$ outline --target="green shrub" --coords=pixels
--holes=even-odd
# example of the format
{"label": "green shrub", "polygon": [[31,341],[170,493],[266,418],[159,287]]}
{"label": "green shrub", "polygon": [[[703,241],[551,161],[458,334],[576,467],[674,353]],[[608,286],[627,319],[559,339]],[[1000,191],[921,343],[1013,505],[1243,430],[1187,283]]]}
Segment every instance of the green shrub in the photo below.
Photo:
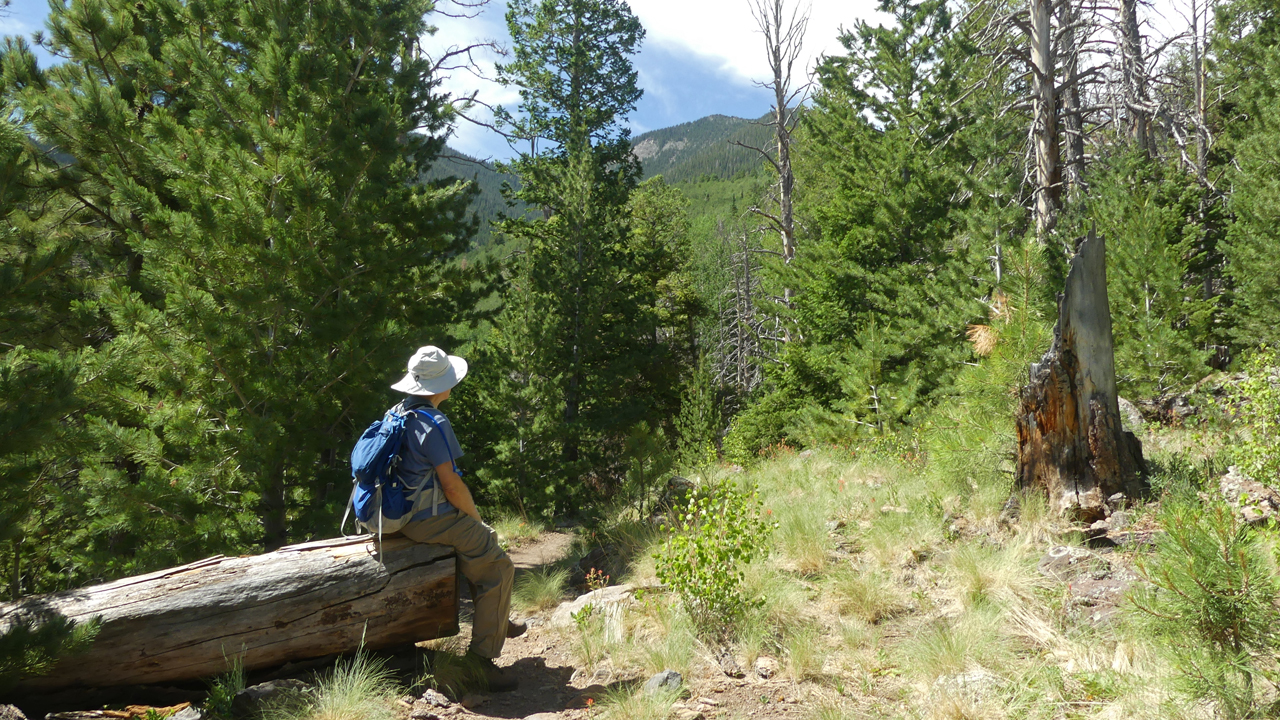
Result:
{"label": "green shrub", "polygon": [[1166,534],[1158,540],[1154,554],[1138,565],[1153,588],[1133,593],[1132,606],[1151,624],[1190,695],[1216,702],[1223,717],[1248,718],[1259,710],[1256,678],[1264,678],[1275,684],[1273,656],[1280,647],[1280,612],[1275,605],[1279,588],[1273,565],[1257,535],[1224,504],[1202,505],[1187,502],[1170,504],[1160,514]]}
{"label": "green shrub", "polygon": [[1274,350],[1256,352],[1246,364],[1247,377],[1238,387],[1231,398],[1239,405],[1236,418],[1248,428],[1248,435],[1236,448],[1237,462],[1248,477],[1259,482],[1273,484],[1280,479],[1280,378],[1276,377],[1276,366],[1280,363]]}
{"label": "green shrub", "polygon": [[764,553],[771,533],[776,527],[776,523],[766,522],[762,517],[760,501],[756,492],[747,493],[738,489],[732,481],[723,481],[691,492],[687,508],[678,514],[679,530],[656,555],[658,578],[678,595],[700,632],[722,638],[728,635],[735,623],[754,603],[743,594],[744,565]]}

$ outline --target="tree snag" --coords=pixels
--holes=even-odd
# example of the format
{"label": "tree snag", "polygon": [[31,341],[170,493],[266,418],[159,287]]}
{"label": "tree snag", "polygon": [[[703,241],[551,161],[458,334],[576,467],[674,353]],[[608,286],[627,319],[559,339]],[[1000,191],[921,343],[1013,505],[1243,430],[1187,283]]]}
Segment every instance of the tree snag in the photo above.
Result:
{"label": "tree snag", "polygon": [[375,542],[368,535],[290,546],[265,555],[230,558],[219,556],[183,566],[87,588],[27,598],[0,606],[0,634],[17,622],[43,622],[56,615],[83,623],[97,617],[102,625],[91,646],[83,653],[62,658],[50,674],[22,679],[16,689],[19,694],[55,692],[69,688],[153,684],[207,678],[226,672],[230,661],[239,658],[246,672],[294,661],[365,649],[382,649],[457,634],[456,558],[453,548],[415,543],[400,536],[384,538],[380,563]]}
{"label": "tree snag", "polygon": [[1105,242],[1091,231],[1071,261],[1064,293],[1059,296],[1059,317],[1050,349],[1030,370],[1029,385],[1022,390],[1017,423],[1018,454],[1017,485],[1019,489],[1035,488],[1047,493],[1052,510],[1087,522],[1104,518],[1109,512],[1105,501],[1117,492],[1134,499],[1146,490],[1141,444],[1134,434],[1122,430],[1116,388],[1112,329],[1106,283]]}

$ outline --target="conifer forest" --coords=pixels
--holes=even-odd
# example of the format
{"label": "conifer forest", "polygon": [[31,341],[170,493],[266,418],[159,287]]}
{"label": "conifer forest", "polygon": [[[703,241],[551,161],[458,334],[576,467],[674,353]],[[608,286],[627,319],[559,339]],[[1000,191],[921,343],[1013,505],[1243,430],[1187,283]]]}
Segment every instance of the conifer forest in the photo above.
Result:
{"label": "conifer forest", "polygon": [[[351,493],[351,446],[401,396],[390,389],[416,347],[432,344],[467,359],[471,370],[443,406],[466,453],[457,462],[481,512],[512,551],[549,536],[572,535],[570,557],[516,577],[516,608],[529,617],[626,579],[638,594],[620,617],[584,611],[557,634],[583,680],[610,688],[562,717],[673,718],[1259,718],[1280,716],[1280,10],[1278,0],[879,0],[878,14],[823,28],[795,0],[740,0],[768,75],[756,78],[770,101],[748,119],[718,115],[641,135],[628,124],[646,91],[634,60],[646,50],[646,29],[626,0],[82,0],[52,0],[41,32],[3,37],[0,62],[0,600],[14,603],[220,556],[245,556],[335,537]],[[1027,464],[1060,395],[1037,384],[1052,370],[1072,393],[1097,386],[1109,400],[1063,399],[1062,416],[1109,404],[1113,435],[1092,424],[1060,458],[1099,476],[1100,501],[1067,498]],[[443,55],[424,45],[441,21],[484,12],[503,15],[509,38],[492,78],[518,100],[504,104],[443,89],[474,61],[465,37]],[[92,623],[4,621],[0,611],[0,695],[94,642]],[[321,713],[322,702],[262,717],[374,720],[407,691],[374,662],[361,711]],[[509,156],[472,159],[449,146],[459,128],[478,123],[507,139]],[[1080,285],[1102,301],[1102,324],[1082,325],[1063,290]],[[1112,437],[1134,442],[1121,493],[1105,483]],[[677,668],[691,689],[668,697],[626,683]],[[1105,275],[1073,285],[1088,243],[1105,244]],[[818,34],[839,46],[806,67],[801,41]],[[237,717],[215,684],[201,717]],[[1095,334],[1113,347],[1114,366],[1089,366]]]}

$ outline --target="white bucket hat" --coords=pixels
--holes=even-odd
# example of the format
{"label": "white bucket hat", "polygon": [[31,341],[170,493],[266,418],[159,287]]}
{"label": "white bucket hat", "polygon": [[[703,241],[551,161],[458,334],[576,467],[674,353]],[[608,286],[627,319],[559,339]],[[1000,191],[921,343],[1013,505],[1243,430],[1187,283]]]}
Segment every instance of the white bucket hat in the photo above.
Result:
{"label": "white bucket hat", "polygon": [[392,385],[392,389],[412,395],[432,395],[441,393],[451,388],[464,378],[468,370],[467,361],[460,357],[449,355],[444,351],[434,346],[425,346],[418,349],[407,363],[408,372],[404,378]]}

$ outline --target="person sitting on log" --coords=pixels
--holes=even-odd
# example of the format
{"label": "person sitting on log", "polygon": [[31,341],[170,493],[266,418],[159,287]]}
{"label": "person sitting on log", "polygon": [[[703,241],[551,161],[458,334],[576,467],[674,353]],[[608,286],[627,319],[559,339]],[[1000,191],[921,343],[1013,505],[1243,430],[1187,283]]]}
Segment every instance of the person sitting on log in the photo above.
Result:
{"label": "person sitting on log", "polygon": [[[493,662],[501,653],[506,639],[524,634],[525,623],[508,620],[515,565],[500,546],[495,531],[481,519],[469,489],[456,470],[454,461],[463,454],[448,418],[438,408],[468,371],[467,361],[433,346],[421,347],[408,362],[408,374],[391,387],[407,396],[393,411],[399,413],[410,412],[395,474],[406,484],[418,487],[432,472],[447,501],[415,514],[399,532],[416,542],[451,546],[456,549],[460,570],[471,586],[474,608],[472,636],[467,658],[482,670],[491,691],[509,691],[517,688],[519,681]],[[424,411],[431,415],[431,420],[411,411]]]}

